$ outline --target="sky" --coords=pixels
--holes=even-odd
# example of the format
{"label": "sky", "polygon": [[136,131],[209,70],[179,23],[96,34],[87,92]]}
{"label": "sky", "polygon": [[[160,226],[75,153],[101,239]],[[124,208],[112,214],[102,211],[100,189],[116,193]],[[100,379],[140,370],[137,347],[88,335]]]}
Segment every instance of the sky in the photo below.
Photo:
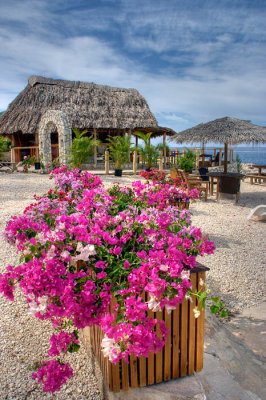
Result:
{"label": "sky", "polygon": [[259,125],[266,125],[266,0],[86,0],[0,0],[0,111],[5,110],[8,105],[27,84],[29,75],[39,75],[57,79],[65,79],[89,82],[119,87],[136,88],[146,99],[160,126],[170,127],[178,132],[200,123],[227,116],[248,120]]}

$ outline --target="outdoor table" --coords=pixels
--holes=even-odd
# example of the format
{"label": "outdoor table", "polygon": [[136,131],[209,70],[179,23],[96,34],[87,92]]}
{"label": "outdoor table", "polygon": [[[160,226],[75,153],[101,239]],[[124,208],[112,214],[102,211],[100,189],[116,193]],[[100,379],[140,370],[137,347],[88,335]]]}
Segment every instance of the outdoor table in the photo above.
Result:
{"label": "outdoor table", "polygon": [[229,194],[235,194],[236,196],[236,202],[238,202],[240,194],[240,182],[242,178],[246,175],[239,173],[233,173],[215,172],[210,172],[205,175],[209,176],[210,180],[210,193],[212,196],[213,192],[214,178],[218,179],[217,180],[217,184],[216,199],[218,200],[220,196],[220,193]]}
{"label": "outdoor table", "polygon": [[262,169],[266,169],[266,165],[259,165],[253,164],[253,168],[257,168],[258,170],[258,175],[262,175]]}
{"label": "outdoor table", "polygon": [[216,199],[218,199],[219,193],[219,180],[220,178],[223,174],[223,172],[209,172],[205,175],[209,177],[210,187],[210,194],[212,197],[214,190],[213,191],[214,185],[214,179],[216,179],[217,186],[216,193]]}

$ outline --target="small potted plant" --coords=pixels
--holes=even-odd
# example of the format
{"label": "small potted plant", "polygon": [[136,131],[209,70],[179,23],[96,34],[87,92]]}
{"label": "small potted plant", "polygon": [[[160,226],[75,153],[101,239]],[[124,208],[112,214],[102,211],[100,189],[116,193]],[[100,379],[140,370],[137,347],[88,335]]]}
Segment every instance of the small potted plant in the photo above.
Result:
{"label": "small potted plant", "polygon": [[139,147],[138,150],[142,158],[143,163],[145,163],[147,172],[148,170],[149,172],[151,168],[157,164],[157,162],[159,155],[159,150],[158,146],[155,146],[150,143],[150,139],[152,134],[152,132],[146,133],[146,134],[142,132],[134,132],[134,134],[142,139],[144,143],[144,147]]}
{"label": "small potted plant", "polygon": [[115,176],[122,176],[122,171],[125,164],[129,161],[131,146],[130,137],[126,136],[114,136],[108,138],[108,147],[110,154],[111,159],[114,161],[115,167],[115,173],[114,171]]}
{"label": "small potted plant", "polygon": [[193,169],[195,166],[196,156],[194,152],[188,149],[186,149],[186,151],[182,156],[178,158],[178,162],[177,163],[178,167],[186,172],[191,173]]}
{"label": "small potted plant", "polygon": [[30,159],[32,160],[32,164],[34,164],[35,171],[36,170],[40,170],[41,168],[41,161],[39,157],[34,156]]}
{"label": "small potted plant", "polygon": [[95,139],[91,136],[84,136],[89,132],[86,130],[81,131],[79,128],[73,128],[73,130],[75,137],[74,137],[70,151],[70,163],[72,167],[77,168],[85,168],[84,165],[88,162],[89,158],[93,155],[94,148],[100,145],[100,141]]}
{"label": "small potted plant", "polygon": [[34,161],[34,157],[30,157],[30,155],[26,155],[28,156],[24,156],[22,161],[21,161],[19,165],[23,166],[23,171],[24,173],[28,173],[29,167],[33,165]]}

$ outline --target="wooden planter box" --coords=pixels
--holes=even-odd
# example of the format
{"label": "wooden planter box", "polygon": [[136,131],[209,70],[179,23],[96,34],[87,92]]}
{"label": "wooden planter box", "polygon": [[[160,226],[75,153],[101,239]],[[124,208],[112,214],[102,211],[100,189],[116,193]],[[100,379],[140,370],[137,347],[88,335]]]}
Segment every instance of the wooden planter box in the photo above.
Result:
{"label": "wooden planter box", "polygon": [[[198,306],[201,312],[200,316],[196,320],[194,316],[193,309],[197,304],[197,300],[193,297],[193,303],[186,301],[169,314],[165,311],[156,313],[148,312],[151,316],[165,321],[167,326],[170,331],[166,344],[162,351],[156,354],[150,353],[148,358],[131,356],[128,364],[122,361],[114,365],[108,359],[104,357],[101,351],[101,342],[103,337],[103,333],[100,328],[94,326],[89,329],[90,343],[94,353],[98,361],[106,384],[110,391],[117,392],[131,388],[141,387],[158,383],[169,380],[187,376],[199,371],[203,368],[204,336],[204,311]],[[201,278],[205,282],[205,271],[209,269],[198,264],[197,268],[191,274],[191,279],[194,289],[200,290],[199,282]]]}

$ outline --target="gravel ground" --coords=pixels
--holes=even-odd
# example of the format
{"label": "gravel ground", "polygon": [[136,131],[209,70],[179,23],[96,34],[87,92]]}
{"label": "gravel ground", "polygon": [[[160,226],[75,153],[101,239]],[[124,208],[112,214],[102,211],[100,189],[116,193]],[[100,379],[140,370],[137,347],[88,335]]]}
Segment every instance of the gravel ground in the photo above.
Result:
{"label": "gravel ground", "polygon": [[[266,223],[250,221],[246,218],[252,208],[260,204],[266,204],[266,186],[241,183],[241,195],[240,202],[236,206],[232,200],[222,199],[218,204],[213,197],[208,202],[200,201],[191,205],[193,224],[202,228],[216,244],[217,250],[213,255],[198,260],[210,268],[208,275],[208,283],[215,293],[220,293],[228,306],[235,311],[261,303],[265,298],[264,282],[265,270],[265,241]],[[53,395],[44,394],[36,383],[31,378],[31,369],[35,363],[40,361],[47,350],[51,330],[49,324],[30,317],[21,295],[17,293],[16,301],[12,304],[0,296],[0,365],[1,369],[0,380],[0,399],[12,400],[21,399],[33,400],[46,399],[80,399],[95,400],[102,399],[102,395],[98,389],[90,356],[83,349],[77,354],[69,355],[69,360],[75,369],[75,377],[65,385],[59,394]],[[25,174],[14,173],[9,175],[0,173],[0,233],[4,230],[5,225],[11,216],[22,212],[25,207],[32,201],[34,193],[39,194],[45,193],[53,184],[47,175]],[[0,272],[3,272],[8,263],[13,264],[17,257],[14,249],[1,240],[0,253]],[[119,180],[115,177],[103,177],[104,181],[108,186]],[[122,182],[129,185],[133,177],[123,177]]]}

